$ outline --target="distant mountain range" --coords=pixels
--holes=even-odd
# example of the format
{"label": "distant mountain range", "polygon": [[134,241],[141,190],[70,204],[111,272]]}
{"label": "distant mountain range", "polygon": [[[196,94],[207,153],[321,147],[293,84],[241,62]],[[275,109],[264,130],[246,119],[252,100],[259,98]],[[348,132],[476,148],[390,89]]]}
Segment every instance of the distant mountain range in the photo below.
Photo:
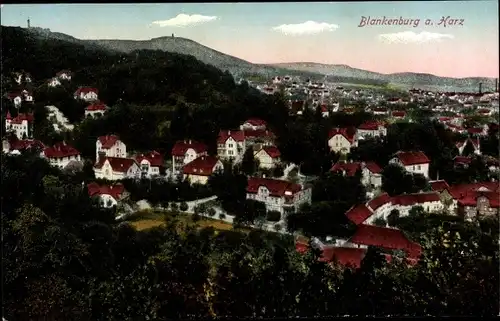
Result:
{"label": "distant mountain range", "polygon": [[477,91],[481,82],[483,91],[493,91],[495,87],[495,79],[482,77],[462,78],[441,77],[429,74],[407,72],[403,73],[385,74],[355,68],[345,65],[334,65],[306,62],[269,64],[255,64],[215,50],[189,39],[169,36],[145,40],[82,40],[62,33],[52,32],[48,29],[32,28],[28,30],[43,38],[52,38],[94,47],[100,47],[108,50],[127,53],[136,50],[159,50],[191,55],[203,62],[214,66],[222,70],[227,70],[237,77],[259,76],[263,78],[267,78],[276,75],[284,75],[308,77],[315,79],[328,79],[335,82],[369,84],[393,84],[405,87],[413,87],[432,90],[455,91]]}

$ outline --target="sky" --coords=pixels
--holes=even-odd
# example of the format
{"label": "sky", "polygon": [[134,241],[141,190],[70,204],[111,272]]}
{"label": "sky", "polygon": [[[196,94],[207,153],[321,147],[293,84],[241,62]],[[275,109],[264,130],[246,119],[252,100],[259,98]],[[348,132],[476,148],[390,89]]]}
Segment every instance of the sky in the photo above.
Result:
{"label": "sky", "polygon": [[107,4],[3,4],[0,9],[2,25],[26,27],[28,17],[32,26],[46,28],[82,39],[119,39],[142,40],[173,35],[191,39],[218,51],[255,63],[311,62],[348,65],[352,67],[384,73],[407,72],[418,72],[450,77],[499,77],[499,35],[498,0],[466,1],[357,2],[279,3],[215,3]]}

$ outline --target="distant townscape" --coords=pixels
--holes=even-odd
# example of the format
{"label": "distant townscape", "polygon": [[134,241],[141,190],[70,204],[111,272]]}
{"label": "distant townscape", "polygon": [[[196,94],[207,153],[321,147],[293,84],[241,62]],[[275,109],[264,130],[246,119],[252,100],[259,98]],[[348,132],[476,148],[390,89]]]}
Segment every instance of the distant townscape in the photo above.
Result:
{"label": "distant townscape", "polygon": [[[293,71],[294,66],[254,66],[187,40],[171,37],[142,42],[110,41],[85,41],[46,31],[2,27],[3,68],[2,73],[2,182],[8,187],[2,194],[6,265],[9,320],[40,319],[47,313],[55,319],[134,319],[134,315],[150,319],[232,316],[378,315],[439,314],[442,308],[449,314],[475,314],[466,309],[469,302],[484,315],[491,315],[498,303],[487,278],[498,278],[499,152],[499,96],[497,80],[447,80],[429,76],[429,84],[412,85],[409,77],[396,87],[395,76],[372,78],[373,82],[352,81],[358,74],[327,75],[311,67]],[[467,90],[431,90],[428,86],[441,85],[468,85]],[[35,272],[42,276],[35,281],[25,280]],[[378,302],[373,309],[360,297]]]}

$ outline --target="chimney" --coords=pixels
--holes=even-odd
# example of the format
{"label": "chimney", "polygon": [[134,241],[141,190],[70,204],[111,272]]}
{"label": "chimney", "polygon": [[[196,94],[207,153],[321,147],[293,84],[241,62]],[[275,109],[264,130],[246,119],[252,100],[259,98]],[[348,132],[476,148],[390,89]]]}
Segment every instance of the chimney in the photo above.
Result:
{"label": "chimney", "polygon": [[192,144],[192,140],[190,138],[189,140],[189,144]]}
{"label": "chimney", "polygon": [[228,131],[228,135],[231,135],[231,131],[229,129]]}

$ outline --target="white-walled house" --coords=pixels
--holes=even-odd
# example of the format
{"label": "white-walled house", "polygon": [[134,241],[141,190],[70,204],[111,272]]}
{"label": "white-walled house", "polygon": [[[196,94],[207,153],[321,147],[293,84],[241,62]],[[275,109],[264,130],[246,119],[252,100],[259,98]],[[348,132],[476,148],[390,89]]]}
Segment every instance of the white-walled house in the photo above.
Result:
{"label": "white-walled house", "polygon": [[61,85],[61,83],[59,79],[60,78],[54,77],[47,81],[47,85],[50,87],[57,87]]}
{"label": "white-walled house", "polygon": [[357,128],[356,134],[358,138],[380,137],[385,137],[387,134],[387,128],[386,128],[384,123],[375,121],[370,121],[362,124]]}
{"label": "white-walled house", "polygon": [[240,126],[240,130],[263,130],[267,129],[267,123],[263,120],[256,118],[251,118],[247,120]]}
{"label": "white-walled house", "polygon": [[[456,145],[457,148],[459,152],[459,155],[463,155],[463,153],[467,144],[471,144],[473,148],[474,152],[474,154],[479,155],[481,155],[480,146],[480,139],[477,137],[473,137],[475,138],[469,138],[462,142],[458,142]],[[463,156],[467,156],[469,155],[465,155]]]}
{"label": "white-walled house", "polygon": [[128,178],[140,178],[140,170],[139,166],[135,160],[130,158],[104,157],[102,157],[94,166],[95,177],[99,179],[116,180],[120,180]]}
{"label": "white-walled house", "polygon": [[59,79],[70,81],[72,79],[72,75],[71,71],[67,70],[62,70],[56,74],[56,77]]}
{"label": "white-walled house", "polygon": [[281,154],[278,148],[273,146],[264,146],[259,150],[255,152],[254,157],[256,159],[259,161],[259,167],[269,169],[275,167],[280,162],[280,158]]}
{"label": "white-walled house", "polygon": [[357,146],[357,140],[355,136],[355,129],[345,128],[333,128],[329,133],[328,141],[328,145],[331,151],[339,153],[339,152],[345,154],[349,153],[351,148]]}
{"label": "white-walled house", "polygon": [[90,197],[98,197],[100,205],[105,208],[109,208],[117,206],[118,202],[126,196],[126,192],[124,187],[122,184],[108,185],[104,185],[98,186],[100,185],[94,182],[87,185],[88,193]]}
{"label": "white-walled house", "polygon": [[141,176],[144,177],[150,178],[155,176],[159,176],[161,172],[164,167],[164,158],[158,151],[153,151],[149,153],[143,153],[136,156],[135,158],[140,167],[141,171]]}
{"label": "white-walled house", "polygon": [[21,113],[17,115],[14,119],[8,111],[7,113],[5,123],[5,128],[6,132],[12,132],[20,139],[31,138],[33,131],[33,125],[34,119],[33,114],[25,114]]}
{"label": "white-walled house", "polygon": [[183,167],[183,178],[191,184],[201,184],[203,185],[207,183],[210,176],[217,172],[221,172],[224,170],[222,162],[216,157],[212,156],[205,156],[203,155],[190,162]]}
{"label": "white-walled house", "polygon": [[395,157],[390,160],[389,163],[399,165],[403,167],[408,172],[415,174],[422,174],[424,177],[429,178],[429,169],[430,161],[424,153],[420,151],[400,151],[396,153]]}
{"label": "white-walled house", "polygon": [[98,89],[89,87],[80,87],[75,91],[74,95],[74,99],[80,99],[88,102],[97,101],[98,99]]}
{"label": "white-walled house", "polygon": [[190,140],[177,141],[173,147],[171,152],[172,158],[172,169],[173,173],[181,172],[183,167],[187,164],[201,156],[207,156],[208,148],[206,144],[195,141],[188,139]]}
{"label": "white-walled house", "polygon": [[99,101],[96,101],[90,105],[85,108],[85,117],[100,117],[104,115],[107,111],[108,107],[103,103]]}
{"label": "white-walled house", "polygon": [[126,145],[120,140],[118,136],[114,135],[107,135],[105,136],[101,136],[97,139],[96,144],[96,162],[99,162],[100,155],[107,157],[112,157],[123,158],[127,157]]}
{"label": "white-walled house", "polygon": [[311,204],[312,188],[306,188],[299,184],[295,184],[287,181],[274,179],[252,177],[248,179],[247,192],[247,199],[263,202],[265,204],[268,211],[277,211],[284,215],[296,212],[300,206],[305,203]]}
{"label": "white-walled house", "polygon": [[375,188],[379,188],[382,184],[382,174],[381,176],[382,169],[376,163],[372,162],[344,162],[340,161],[334,164],[330,170],[332,172],[339,172],[346,176],[354,176],[358,170],[361,170],[361,181],[364,186],[369,186]]}
{"label": "white-walled house", "polygon": [[81,157],[80,152],[73,147],[69,145],[64,142],[59,142],[50,147],[45,148],[42,154],[49,162],[52,166],[56,166],[62,169],[69,165],[70,163],[75,162],[81,162]]}
{"label": "white-walled house", "polygon": [[217,142],[217,154],[219,158],[224,159],[232,159],[237,162],[243,155],[246,149],[246,141],[244,131],[240,130],[236,131],[228,130],[221,130],[218,137]]}
{"label": "white-walled house", "polygon": [[384,193],[376,197],[366,203],[366,207],[372,211],[373,215],[368,218],[365,222],[365,224],[373,224],[373,221],[377,218],[383,218],[386,220],[392,209],[391,197],[386,193]]}
{"label": "white-walled house", "polygon": [[391,198],[392,208],[398,210],[401,218],[402,217],[409,215],[410,210],[415,206],[422,206],[426,212],[435,212],[442,211],[444,207],[441,201],[439,193],[435,192],[430,192],[426,193],[419,193],[399,195]]}
{"label": "white-walled house", "polygon": [[23,96],[21,93],[15,92],[11,92],[6,95],[9,100],[12,101],[12,102],[16,108],[19,108],[21,105],[23,100]]}

